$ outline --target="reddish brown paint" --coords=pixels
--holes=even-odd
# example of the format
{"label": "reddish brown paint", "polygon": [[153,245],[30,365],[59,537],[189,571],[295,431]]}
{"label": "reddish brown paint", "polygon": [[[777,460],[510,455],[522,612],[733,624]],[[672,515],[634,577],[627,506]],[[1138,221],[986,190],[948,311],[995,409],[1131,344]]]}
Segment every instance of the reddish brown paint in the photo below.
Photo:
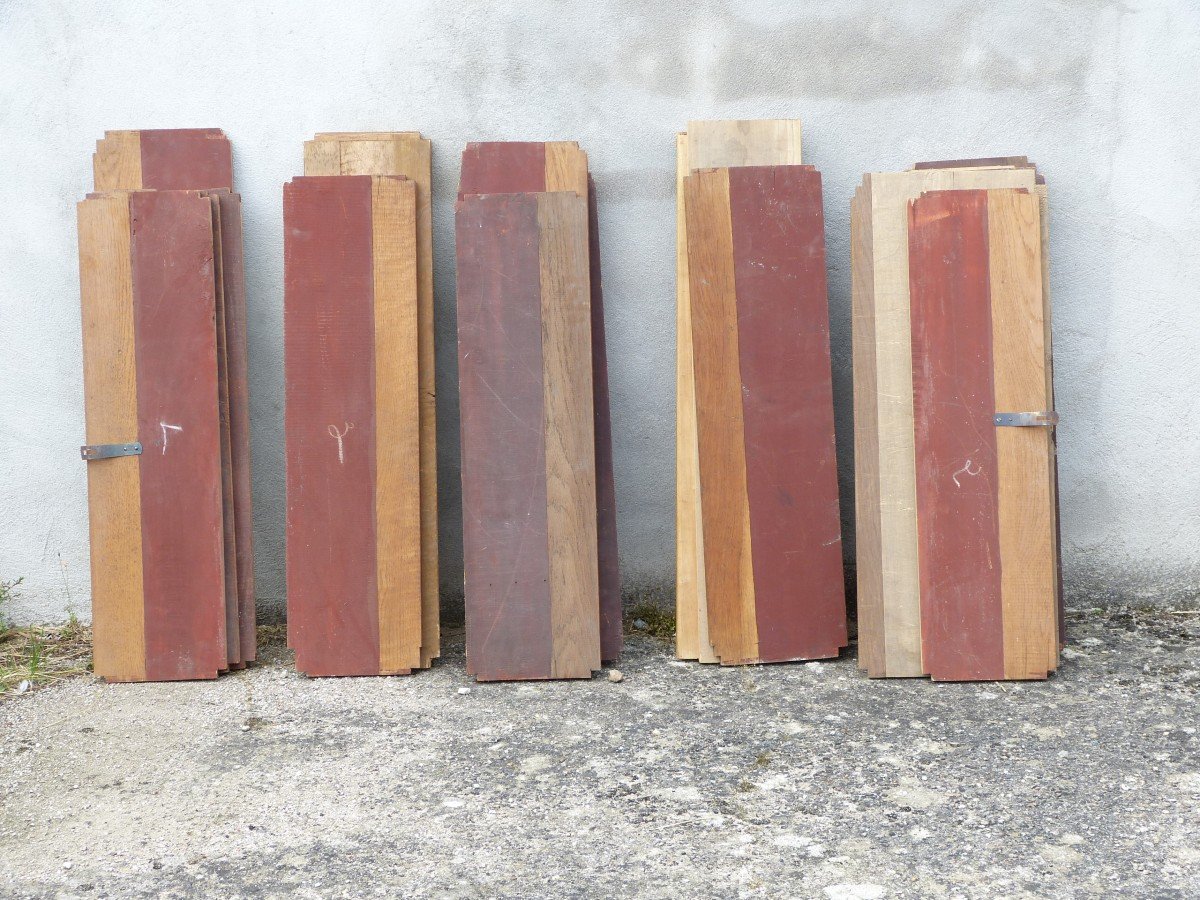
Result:
{"label": "reddish brown paint", "polygon": [[171,189],[233,189],[231,145],[220,129],[162,129],[140,131],[140,153],[143,188],[160,190]]}
{"label": "reddish brown paint", "polygon": [[909,206],[909,244],[918,537],[921,598],[922,651],[925,668],[932,677],[943,680],[1003,679],[1004,674],[997,468],[993,394],[986,190],[927,192]]}
{"label": "reddish brown paint", "polygon": [[137,377],[138,433],[145,451],[139,458],[145,619],[146,675],[148,680],[212,678],[227,665],[222,527],[221,464],[215,321],[214,244],[210,201],[195,192],[137,192],[130,195],[131,246]]}
{"label": "reddish brown paint", "polygon": [[617,524],[609,391],[598,218],[595,184],[589,173],[588,183],[589,245],[593,397],[595,448],[595,472],[597,496],[597,522],[601,658],[606,662],[618,659],[623,646],[622,607],[617,535]]}
{"label": "reddish brown paint", "polygon": [[468,672],[482,680],[550,678],[552,674],[552,646],[545,455],[539,241],[537,197],[530,194],[469,195],[458,202],[456,213],[459,377],[467,651]]}
{"label": "reddish brown paint", "polygon": [[253,517],[251,482],[246,295],[245,291],[241,202],[240,195],[223,191],[215,191],[220,203],[221,238],[223,265],[226,337],[230,414],[230,432],[233,468],[239,624],[242,660],[246,662],[254,662],[256,651],[256,621],[253,561]]}
{"label": "reddish brown paint", "polygon": [[847,640],[829,338],[829,315],[820,175],[810,166],[731,167],[729,177],[744,440],[759,656],[764,662],[836,656]]}
{"label": "reddish brown paint", "polygon": [[[623,644],[622,603],[617,539],[615,486],[612,451],[611,423],[597,206],[594,180],[588,175],[589,249],[592,349],[593,400],[597,502],[598,569],[599,573],[601,656],[605,662],[619,657]],[[468,144],[463,156],[460,180],[460,198],[474,194],[536,192],[545,191],[545,144],[540,142],[482,142]]]}
{"label": "reddish brown paint", "polygon": [[310,675],[375,675],[380,670],[374,514],[375,456],[374,328],[372,250],[372,180],[370,176],[296,177],[284,188],[285,260],[284,337],[288,611],[297,668]]}

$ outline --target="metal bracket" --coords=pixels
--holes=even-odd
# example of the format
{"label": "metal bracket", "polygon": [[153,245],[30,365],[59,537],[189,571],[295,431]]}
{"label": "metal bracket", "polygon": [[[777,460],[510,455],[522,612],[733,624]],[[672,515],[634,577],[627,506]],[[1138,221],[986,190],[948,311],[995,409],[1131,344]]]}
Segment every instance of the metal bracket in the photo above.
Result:
{"label": "metal bracket", "polygon": [[130,443],[87,445],[80,446],[81,458],[86,461],[91,461],[119,457],[141,455],[143,451],[142,445],[139,441]]}
{"label": "metal bracket", "polygon": [[994,425],[999,426],[1032,427],[1055,427],[1059,421],[1059,416],[1057,412],[1030,412],[998,413],[994,414]]}

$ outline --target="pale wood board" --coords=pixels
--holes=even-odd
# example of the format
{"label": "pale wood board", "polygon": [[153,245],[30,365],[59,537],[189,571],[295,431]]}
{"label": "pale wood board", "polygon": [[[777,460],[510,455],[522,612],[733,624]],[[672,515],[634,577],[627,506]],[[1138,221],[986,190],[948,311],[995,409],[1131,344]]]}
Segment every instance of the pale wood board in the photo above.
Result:
{"label": "pale wood board", "polygon": [[377,176],[372,183],[372,252],[375,371],[375,517],[380,674],[400,673],[422,666],[422,582],[421,531],[417,259],[416,246],[416,187],[413,181]]}
{"label": "pale wood board", "polygon": [[[996,431],[1001,589],[1005,677],[1010,679],[1045,678],[1050,668],[1047,650],[1056,644],[1056,567],[1054,553],[1054,507],[1050,481],[1051,433],[1046,427],[998,427]],[[994,400],[996,412],[1037,412],[1047,398],[1044,313],[1042,294],[1041,233],[1038,196],[1027,191],[989,190],[987,208]]]}
{"label": "pale wood board", "polygon": [[586,191],[582,197],[570,191],[538,194],[538,219],[543,367],[543,396],[552,652],[551,675],[557,678],[583,678],[600,668],[598,545],[596,507],[587,204]]}
{"label": "pale wood board", "polygon": [[859,617],[860,640],[864,629],[878,629],[882,636],[885,674],[889,677],[915,677],[925,674],[921,656],[920,599],[917,548],[916,495],[908,252],[908,203],[924,192],[938,190],[1034,187],[1033,168],[979,167],[913,170],[895,173],[875,173],[867,176],[871,197],[876,383],[876,411],[878,423],[881,608],[879,619]]}
{"label": "pale wood board", "polygon": [[801,121],[797,119],[773,120],[736,120],[690,121],[687,126],[689,162],[693,170],[714,167],[745,166],[797,165],[802,163]]}
{"label": "pale wood board", "polygon": [[545,142],[545,188],[546,192],[570,191],[586,199],[588,195],[588,162],[586,153],[574,142],[560,142]]}
{"label": "pale wood board", "polygon": [[[87,444],[122,443],[138,440],[137,421],[136,363],[128,196],[119,193],[82,201],[78,206],[86,438]],[[139,457],[131,456],[86,463],[88,485],[94,663],[95,675],[114,681],[140,681],[146,677]]]}
{"label": "pale wood board", "polygon": [[93,158],[94,190],[98,192],[127,189],[132,190],[142,188],[140,132],[135,130],[106,131],[103,139],[99,140]]}

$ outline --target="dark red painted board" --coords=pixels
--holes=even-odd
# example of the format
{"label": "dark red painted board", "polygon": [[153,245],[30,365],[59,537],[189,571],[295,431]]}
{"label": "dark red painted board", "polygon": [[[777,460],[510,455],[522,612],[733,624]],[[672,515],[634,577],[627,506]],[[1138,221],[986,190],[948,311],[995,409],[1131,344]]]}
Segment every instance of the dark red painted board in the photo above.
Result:
{"label": "dark red painted board", "polygon": [[220,129],[161,129],[140,131],[140,156],[143,188],[163,190],[170,189],[233,189],[231,144]]}
{"label": "dark red painted board", "polygon": [[131,248],[137,378],[138,434],[145,450],[139,458],[147,680],[214,678],[227,664],[222,526],[222,487],[215,314],[214,246],[211,202],[195,192],[137,192],[130,195]]}
{"label": "dark red painted board", "polygon": [[456,206],[456,227],[459,378],[467,655],[468,672],[483,680],[548,678],[551,674],[552,648],[544,426],[538,199],[531,194],[466,195]]}
{"label": "dark red painted board", "polygon": [[[611,423],[597,206],[594,180],[588,175],[590,293],[591,303],[593,401],[597,499],[597,520],[601,653],[602,661],[612,661],[619,657],[623,644],[623,632]],[[474,194],[540,192],[546,189],[545,144],[541,142],[481,142],[468,144],[462,157],[459,199]]]}
{"label": "dark red painted board", "polygon": [[821,176],[811,166],[730,167],[729,183],[747,486],[759,658],[766,662],[837,656],[847,637],[834,426]]}
{"label": "dark red painted board", "polygon": [[998,504],[997,457],[994,420],[986,190],[929,192],[909,205],[909,251],[919,565],[921,596],[922,651],[925,668],[933,678],[943,680],[1003,679],[1004,667]]}
{"label": "dark red painted board", "polygon": [[372,231],[372,179],[368,176],[296,177],[284,189],[285,268],[284,330],[287,517],[287,575],[289,631],[298,669],[309,675],[373,675],[379,672],[379,645],[375,525],[374,338]]}

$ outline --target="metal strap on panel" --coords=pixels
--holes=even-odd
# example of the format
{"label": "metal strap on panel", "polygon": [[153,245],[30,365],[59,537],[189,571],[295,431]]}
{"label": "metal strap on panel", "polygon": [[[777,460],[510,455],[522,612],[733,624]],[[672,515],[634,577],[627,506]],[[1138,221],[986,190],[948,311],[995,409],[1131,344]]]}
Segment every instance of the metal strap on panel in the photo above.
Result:
{"label": "metal strap on panel", "polygon": [[1051,411],[1043,412],[1020,412],[998,413],[994,414],[994,425],[999,426],[1030,427],[1055,427],[1059,421],[1059,413]]}
{"label": "metal strap on panel", "polygon": [[141,455],[143,451],[142,445],[139,441],[130,443],[85,445],[80,447],[81,458],[86,461],[91,461],[119,457]]}

